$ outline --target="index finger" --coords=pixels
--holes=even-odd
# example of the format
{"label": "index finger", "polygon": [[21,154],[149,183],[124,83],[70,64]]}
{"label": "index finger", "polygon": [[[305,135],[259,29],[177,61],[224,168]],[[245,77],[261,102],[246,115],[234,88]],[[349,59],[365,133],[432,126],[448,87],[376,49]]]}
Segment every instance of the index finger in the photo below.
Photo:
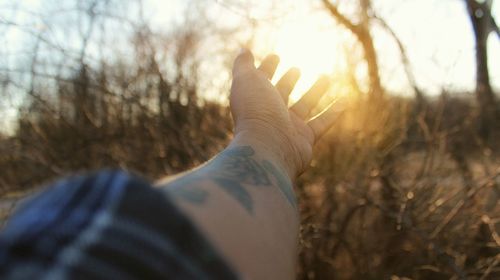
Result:
{"label": "index finger", "polygon": [[251,70],[255,70],[254,59],[254,58],[252,54],[249,49],[243,48],[242,48],[239,54],[236,58],[233,65],[233,76],[236,76],[242,73],[243,73],[247,72]]}

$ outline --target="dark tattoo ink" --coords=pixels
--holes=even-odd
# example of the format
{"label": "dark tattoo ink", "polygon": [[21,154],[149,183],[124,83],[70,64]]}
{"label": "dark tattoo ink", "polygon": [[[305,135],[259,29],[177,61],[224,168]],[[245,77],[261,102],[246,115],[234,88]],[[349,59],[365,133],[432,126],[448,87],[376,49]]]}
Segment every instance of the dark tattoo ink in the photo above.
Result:
{"label": "dark tattoo ink", "polygon": [[228,194],[240,203],[245,209],[248,213],[253,214],[253,202],[251,196],[239,182],[234,180],[220,177],[217,177],[213,179],[217,184],[220,187]]}
{"label": "dark tattoo ink", "polygon": [[239,146],[226,151],[213,160],[221,165],[214,169],[214,173],[211,174],[215,177],[224,178],[230,178],[244,184],[249,184],[257,186],[269,186],[271,183],[266,171],[260,164],[251,157],[255,154],[254,150],[249,146]]}
{"label": "dark tattoo ink", "polygon": [[297,208],[296,203],[296,197],[295,197],[292,184],[289,178],[287,177],[274,166],[271,162],[267,160],[263,160],[262,164],[264,168],[265,168],[273,175],[277,182],[277,184],[280,189],[283,193],[289,202],[295,209]]}
{"label": "dark tattoo ink", "polygon": [[208,177],[197,175],[188,175],[188,178],[181,178],[169,184],[169,188],[173,194],[190,202],[196,204],[201,204],[205,202],[209,194],[208,192],[197,187],[198,182],[206,178],[210,179],[220,188],[239,203],[249,214],[253,214],[253,201],[250,193],[246,190],[245,185],[256,187],[265,187],[273,184],[268,174],[269,173],[274,177],[278,186],[292,206],[296,207],[295,198],[290,180],[282,173],[269,161],[265,160],[260,163],[251,157],[256,153],[251,146],[239,146],[227,150],[223,152],[211,162],[208,166],[204,168],[203,173]]}
{"label": "dark tattoo ink", "polygon": [[251,157],[256,153],[251,146],[241,146],[229,149],[220,154],[213,162],[213,168],[208,167],[209,177],[211,177],[218,187],[222,188],[226,193],[232,197],[242,205],[248,213],[253,214],[253,201],[251,196],[243,185],[246,184],[257,187],[264,186],[270,186],[271,182],[265,169],[255,160]]}

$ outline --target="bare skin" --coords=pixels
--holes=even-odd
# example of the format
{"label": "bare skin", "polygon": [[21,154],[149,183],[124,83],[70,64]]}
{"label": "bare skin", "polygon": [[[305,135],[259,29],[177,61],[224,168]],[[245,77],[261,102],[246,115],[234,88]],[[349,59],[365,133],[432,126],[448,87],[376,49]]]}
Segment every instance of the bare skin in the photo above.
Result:
{"label": "bare skin", "polygon": [[243,279],[294,279],[299,223],[296,202],[293,189],[293,180],[309,166],[314,143],[335,121],[343,109],[335,103],[317,117],[309,115],[329,86],[326,78],[320,78],[298,102],[288,108],[288,97],[300,75],[297,69],[290,69],[274,86],[271,81],[280,59],[274,55],[267,56],[258,68],[255,67],[253,55],[246,48],[238,56],[234,62],[230,104],[235,126],[234,137],[229,146],[212,160],[193,170],[165,180],[159,183],[164,190],[195,223]]}

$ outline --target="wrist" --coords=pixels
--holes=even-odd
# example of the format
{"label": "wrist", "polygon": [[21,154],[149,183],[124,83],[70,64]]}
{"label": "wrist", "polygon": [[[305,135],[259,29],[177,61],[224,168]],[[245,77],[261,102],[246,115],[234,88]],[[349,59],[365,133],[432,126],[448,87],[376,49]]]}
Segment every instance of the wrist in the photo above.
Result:
{"label": "wrist", "polygon": [[271,125],[252,123],[248,123],[243,126],[238,126],[235,130],[235,135],[231,145],[249,145],[253,147],[258,156],[272,161],[274,163],[293,181],[295,178],[298,170],[296,161],[293,156],[294,152],[293,149],[287,140],[279,130],[270,126]]}

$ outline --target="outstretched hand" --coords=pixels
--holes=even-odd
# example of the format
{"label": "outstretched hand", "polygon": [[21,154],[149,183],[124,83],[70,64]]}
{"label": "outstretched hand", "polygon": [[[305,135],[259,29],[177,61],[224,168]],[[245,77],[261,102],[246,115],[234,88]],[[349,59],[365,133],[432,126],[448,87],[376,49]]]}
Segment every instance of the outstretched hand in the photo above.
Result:
{"label": "outstretched hand", "polygon": [[318,104],[319,100],[328,89],[329,82],[326,77],[319,78],[313,86],[303,95],[301,99],[290,107],[288,105],[288,98],[300,76],[298,69],[292,68],[274,85],[270,82],[279,63],[279,57],[275,55],[270,55],[266,57],[258,68],[255,68],[253,55],[249,50],[243,49],[234,62],[233,73],[233,82],[231,90],[230,102],[231,110],[235,124],[235,135],[242,133],[255,138],[284,163],[284,167],[292,178],[301,173],[307,168],[312,157],[312,149],[315,143],[335,121],[343,110],[338,104],[332,103],[328,108],[318,115],[314,116],[310,114]]}

